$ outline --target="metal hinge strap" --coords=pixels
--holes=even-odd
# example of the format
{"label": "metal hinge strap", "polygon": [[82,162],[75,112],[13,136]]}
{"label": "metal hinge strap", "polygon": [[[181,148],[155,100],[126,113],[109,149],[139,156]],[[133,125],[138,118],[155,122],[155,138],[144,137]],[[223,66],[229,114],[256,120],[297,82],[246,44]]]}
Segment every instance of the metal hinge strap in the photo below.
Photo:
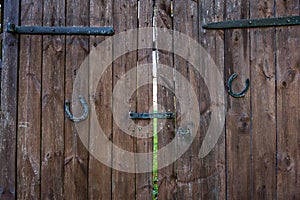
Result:
{"label": "metal hinge strap", "polygon": [[18,26],[14,24],[8,23],[7,28],[7,32],[15,34],[35,34],[35,35],[39,34],[44,35],[42,34],[49,35],[111,35],[114,33],[114,29],[111,27],[66,27],[52,26],[54,27],[48,26]]}
{"label": "metal hinge strap", "polygon": [[300,16],[291,16],[287,17],[281,17],[271,18],[251,19],[246,19],[240,20],[228,21],[209,23],[202,26],[205,29],[224,29],[243,28],[249,28],[266,27],[283,26],[287,26],[300,25]]}

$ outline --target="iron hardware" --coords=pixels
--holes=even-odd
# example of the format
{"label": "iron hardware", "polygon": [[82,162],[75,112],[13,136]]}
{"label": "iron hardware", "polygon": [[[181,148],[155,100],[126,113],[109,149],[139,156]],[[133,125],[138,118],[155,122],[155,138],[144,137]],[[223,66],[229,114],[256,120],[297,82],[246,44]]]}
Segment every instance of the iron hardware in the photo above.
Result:
{"label": "iron hardware", "polygon": [[228,81],[228,92],[231,96],[235,98],[239,98],[244,97],[249,88],[250,84],[250,80],[248,78],[246,81],[246,85],[245,87],[241,92],[237,93],[233,92],[232,89],[232,81],[237,78],[237,74],[235,73],[231,75]]}
{"label": "iron hardware", "polygon": [[155,118],[162,119],[168,119],[175,118],[175,114],[171,112],[161,113],[141,113],[129,112],[129,115],[131,119],[151,119]]}
{"label": "iron hardware", "polygon": [[114,29],[111,27],[66,27],[52,26],[54,27],[48,26],[18,26],[14,24],[8,23],[7,28],[7,32],[15,34],[33,34],[38,35],[36,34],[56,35],[111,35],[114,33]]}
{"label": "iron hardware", "polygon": [[88,110],[89,112],[88,106],[86,102],[83,97],[83,96],[79,95],[81,96],[78,97],[82,105],[84,110],[83,114],[79,117],[72,116],[74,115],[71,113],[69,108],[70,102],[68,101],[65,102],[65,106],[64,104],[66,114],[69,119],[74,122],[80,122],[86,119],[88,115]]}
{"label": "iron hardware", "polygon": [[291,16],[287,17],[282,17],[270,18],[250,19],[236,20],[232,21],[228,21],[209,23],[202,26],[205,29],[224,29],[243,28],[249,28],[266,27],[281,26],[285,26],[300,25],[300,16]]}

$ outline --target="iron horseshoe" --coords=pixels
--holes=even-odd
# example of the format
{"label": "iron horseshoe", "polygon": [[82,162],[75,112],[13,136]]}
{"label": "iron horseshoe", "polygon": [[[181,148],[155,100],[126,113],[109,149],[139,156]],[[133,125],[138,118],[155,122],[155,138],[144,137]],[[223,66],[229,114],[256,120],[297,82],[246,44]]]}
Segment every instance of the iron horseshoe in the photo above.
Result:
{"label": "iron horseshoe", "polygon": [[238,75],[235,73],[231,75],[228,81],[228,92],[231,96],[235,98],[239,98],[244,97],[249,88],[250,84],[250,80],[248,78],[246,81],[246,85],[245,87],[241,92],[237,93],[233,92],[232,89],[232,84],[233,80],[237,78]]}
{"label": "iron horseshoe", "polygon": [[79,97],[78,97],[81,103],[84,110],[82,115],[79,117],[75,117],[71,112],[69,107],[70,103],[69,101],[66,101],[64,105],[65,111],[67,116],[71,121],[76,122],[80,122],[86,119],[88,115],[89,110],[88,105],[84,99],[84,97],[80,95]]}

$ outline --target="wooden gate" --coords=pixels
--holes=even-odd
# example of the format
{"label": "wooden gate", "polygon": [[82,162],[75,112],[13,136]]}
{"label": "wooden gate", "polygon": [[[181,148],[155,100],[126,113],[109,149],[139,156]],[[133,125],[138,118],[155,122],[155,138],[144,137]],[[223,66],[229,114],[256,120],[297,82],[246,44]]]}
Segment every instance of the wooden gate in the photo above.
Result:
{"label": "wooden gate", "polygon": [[[267,0],[263,1],[177,0],[104,1],[94,0],[85,1],[81,0],[5,0],[2,6],[3,18],[1,81],[0,172],[0,199],[154,199],[153,191],[158,193],[157,199],[300,199],[300,31],[299,26],[289,27],[219,30],[203,30],[202,25],[209,22],[244,19],[299,15],[300,5],[299,0]],[[200,108],[200,127],[194,142],[184,155],[174,163],[157,171],[157,177],[151,173],[126,173],[109,168],[90,155],[82,143],[72,122],[65,117],[64,101],[71,98],[74,80],[81,63],[91,50],[109,36],[19,35],[5,32],[7,23],[43,26],[112,26],[116,34],[133,28],[152,27],[166,28],[179,31],[198,41],[212,57],[224,77],[224,88],[231,74],[237,73],[239,77],[233,84],[233,90],[237,91],[243,88],[245,79],[249,78],[251,83],[250,89],[244,98],[234,98],[226,94],[226,122],[224,130],[213,150],[203,160],[198,157],[199,149],[210,123],[213,106],[208,89],[203,79],[186,60],[177,55],[154,48],[134,51],[120,57],[106,71],[98,85],[97,92],[92,98],[97,106],[98,119],[108,137],[115,145],[132,152],[148,152],[153,150],[153,146],[156,142],[153,138],[137,139],[122,132],[114,122],[110,108],[113,88],[124,73],[140,64],[158,62],[157,77],[160,78],[160,65],[164,64],[172,67],[187,79],[196,92]],[[137,112],[150,112],[153,101],[153,85],[149,84],[137,89],[130,102],[133,110]],[[149,134],[158,129],[158,149],[170,142],[178,131],[177,120],[168,119],[163,126],[159,118],[155,127],[148,129]],[[157,86],[157,102],[164,107],[162,111],[177,112],[176,95],[163,87]],[[126,84],[136,84],[140,73],[137,67],[136,79],[127,80]],[[147,125],[150,120],[134,120],[139,125]],[[176,81],[170,83],[172,87],[180,87]],[[171,47],[177,41],[167,41]],[[118,159],[112,151],[111,159]],[[154,72],[149,68],[149,75]],[[176,79],[170,75],[170,80]]]}

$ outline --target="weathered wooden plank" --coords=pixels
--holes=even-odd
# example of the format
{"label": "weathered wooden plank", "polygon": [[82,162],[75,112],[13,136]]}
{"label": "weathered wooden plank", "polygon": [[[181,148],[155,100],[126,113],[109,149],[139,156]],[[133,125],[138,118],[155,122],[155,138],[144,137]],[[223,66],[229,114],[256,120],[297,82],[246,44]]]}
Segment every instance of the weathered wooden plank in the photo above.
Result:
{"label": "weathered wooden plank", "polygon": [[[110,65],[106,70],[102,76],[99,83],[95,94],[94,95],[97,115],[99,123],[108,138],[112,139],[112,103],[111,99],[112,95],[112,66]],[[112,195],[112,169],[106,166],[91,155],[89,158],[89,199],[111,199]],[[90,0],[90,26],[113,26],[113,1],[106,1]],[[101,36],[91,36],[90,39],[90,46],[95,47],[105,39],[108,38]],[[92,135],[90,135],[89,149],[97,148],[97,145]],[[109,148],[104,150],[103,148],[102,153],[108,152],[111,156],[112,150],[110,145]],[[106,51],[111,51],[111,47],[110,45]],[[94,73],[92,69],[90,69],[90,73]]]}
{"label": "weathered wooden plank", "polygon": [[[0,188],[3,192],[0,196],[3,199],[14,199],[16,190],[16,148],[17,126],[17,100],[18,60],[18,37],[4,32],[3,35],[3,48],[2,46],[3,57],[1,73],[1,91],[0,124],[0,160],[1,164],[0,173]],[[3,27],[6,27],[7,23],[18,23],[19,19],[19,1],[15,0],[4,0],[4,12]]]}
{"label": "weathered wooden plank", "polygon": [[[195,163],[199,163],[198,174],[196,175],[198,184],[193,186],[198,190],[197,195],[193,198],[210,199],[225,199],[226,191],[225,162],[225,131],[224,131],[218,141],[215,146],[207,156]],[[200,70],[205,77],[195,77],[199,80],[194,80],[199,89],[199,94],[198,99],[200,107],[200,135],[196,144],[200,145],[207,145],[203,143],[209,128],[212,124],[211,113],[214,112],[214,102],[215,100],[210,97],[224,97],[225,94],[220,94],[220,90],[216,84],[217,80],[215,74],[211,77],[207,77],[211,68],[207,66],[203,66]],[[224,73],[224,32],[219,30],[215,31],[211,31],[200,29],[199,42],[201,45],[211,57],[214,61],[221,75]],[[223,21],[224,7],[225,6],[224,1],[218,0],[214,1],[206,0],[204,1],[199,1],[199,20],[200,28],[204,23]],[[211,85],[214,84],[215,86],[213,90],[209,91],[207,85]],[[200,149],[199,145],[198,149]]]}
{"label": "weathered wooden plank", "polygon": [[[158,171],[158,199],[176,199],[176,171],[175,166],[176,165],[172,164]],[[154,14],[155,20],[155,26],[159,28],[164,28],[172,30],[173,26],[172,11],[172,2],[169,0],[159,0],[155,2]],[[157,78],[158,82],[163,82],[164,80],[166,84],[170,84],[171,89],[174,89],[174,79],[173,74],[168,74],[168,76],[162,76],[163,65],[170,67],[174,67],[173,53],[160,50],[156,50],[157,74]],[[165,146],[174,139],[175,133],[175,121],[172,119],[167,119],[165,120],[157,120],[158,146],[158,150]],[[158,84],[157,89],[157,94],[158,112],[175,112],[174,97],[174,91],[175,90],[171,91],[163,85]],[[171,39],[170,41],[166,41],[171,48],[174,42]],[[158,43],[157,38],[160,37],[156,32],[156,41]],[[174,156],[172,155],[165,155],[168,156]]]}
{"label": "weathered wooden plank", "polygon": [[[73,122],[69,120],[65,120],[65,126],[64,135],[65,139],[64,166],[65,164],[64,173],[64,199],[87,199],[88,191],[88,153],[81,141],[78,135],[77,131]],[[82,62],[89,53],[89,36],[66,36],[66,58],[65,81],[65,99],[72,100],[73,84],[80,66]],[[86,2],[79,0],[67,0],[66,3],[67,6],[66,11],[66,26],[89,26],[89,13],[90,7]]]}
{"label": "weathered wooden plank", "polygon": [[[141,83],[140,77],[148,77],[147,81],[149,84],[141,87],[137,87],[137,112],[154,112],[151,110],[152,106],[153,97],[152,76],[152,49],[143,49],[138,51],[138,65],[142,65],[149,64],[149,67],[147,67],[147,72],[145,72],[138,67],[137,70],[137,83]],[[151,137],[153,134],[153,126],[147,127],[151,124],[149,120],[137,120],[136,124],[143,127],[142,129],[137,129],[137,136],[140,133],[146,133],[148,138],[137,138],[136,149],[136,153],[147,153],[153,151],[153,138]],[[152,200],[152,173],[150,172],[148,173],[140,173],[136,174],[136,199],[147,200]],[[139,11],[138,28],[148,27],[152,27],[153,23],[153,0],[145,0],[140,2]],[[147,42],[142,34],[137,37],[142,37],[137,41],[142,41]],[[153,157],[149,156],[147,163],[151,165]],[[136,158],[136,166],[139,167],[139,165],[143,163]],[[150,40],[150,45],[153,39],[154,38],[146,38]],[[137,45],[142,45],[141,43]]]}
{"label": "weathered wooden plank", "polygon": [[[113,22],[116,34],[130,29],[137,28],[137,14],[138,1],[132,0],[125,2],[121,0],[115,0],[113,8]],[[112,170],[112,199],[135,199],[135,187],[136,189],[135,180],[135,174],[131,173],[122,172],[117,170]],[[115,86],[119,79],[129,70],[136,67],[137,61],[137,51],[133,51],[122,56],[114,61],[113,66],[113,85]],[[130,152],[134,152],[135,148],[135,138],[128,134],[129,133],[133,134],[134,130],[128,129],[128,133],[123,132],[114,121],[113,126],[113,143],[119,147]],[[132,38],[128,41],[120,41],[120,43],[114,43],[113,48],[115,48],[120,45],[128,48],[128,47],[137,44],[131,41],[137,41],[137,36],[132,34]],[[132,86],[132,84],[136,85],[136,77],[131,76],[128,80],[127,78],[124,84],[126,88]],[[136,108],[136,99],[133,95],[128,101],[130,104],[130,109],[135,110]],[[113,156],[114,162],[122,159],[113,150]],[[114,103],[113,106],[115,110],[120,110],[120,106],[121,107],[125,106],[118,103]],[[119,49],[112,49],[116,51]],[[121,117],[121,116],[115,116],[113,117]],[[123,118],[128,116],[122,116]],[[131,162],[135,162],[134,160]]]}
{"label": "weathered wooden plank", "polygon": [[[249,91],[245,97],[236,99],[228,95],[227,102],[227,109],[228,111],[226,121],[226,137],[227,171],[227,195],[228,199],[251,199],[251,182],[250,177],[251,173],[250,150],[250,122],[251,118],[250,107],[250,95]],[[230,75],[234,73],[238,73],[238,78],[233,85],[233,91],[239,91],[244,87],[245,81],[249,76],[249,33],[247,29],[236,29],[225,31],[225,80],[227,81]],[[225,12],[226,20],[235,20],[243,18],[249,18],[249,4],[247,0],[239,1],[234,0],[226,2],[226,10]]]}
{"label": "weathered wooden plank", "polygon": [[[64,195],[64,177],[63,173],[64,169],[64,86],[65,64],[65,36],[43,36],[43,51],[42,86],[42,143],[41,160],[42,164],[41,169],[41,199],[63,199]],[[50,1],[45,1],[44,3],[43,26],[65,26],[65,1],[52,0]]]}
{"label": "weathered wooden plank", "polygon": [[[274,28],[258,28],[260,29],[250,30],[251,52],[250,65],[251,75],[250,79],[252,84],[251,91],[252,133],[252,180],[253,178],[252,195],[253,199],[276,199],[276,116],[276,105],[275,82],[275,33]],[[265,18],[274,17],[274,1],[251,1],[250,6],[250,18]]]}
{"label": "weathered wooden plank", "polygon": [[[278,199],[300,199],[300,153],[299,155],[300,148],[299,144],[300,140],[299,132],[300,128],[300,95],[299,97],[300,79],[299,73],[300,71],[300,26],[294,27],[284,27],[276,28],[276,61],[277,83],[277,121],[278,153],[277,157],[278,161],[278,172],[277,195]],[[276,1],[276,15],[281,16],[299,15],[300,5],[299,1],[293,0],[291,1]]]}
{"label": "weathered wooden plank", "polygon": [[[40,199],[40,152],[40,146],[41,114],[41,80],[42,58],[42,36],[20,36],[19,82],[18,125],[18,134],[17,147],[18,151],[17,158],[17,189],[18,199]],[[43,12],[42,2],[30,0],[23,0],[21,3],[21,25],[42,25],[42,10]]]}
{"label": "weathered wooden plank", "polygon": [[[189,147],[182,157],[177,160],[176,165],[177,178],[176,199],[200,199],[200,185],[198,185],[196,180],[200,178],[199,161],[198,155],[200,147],[199,144],[199,140]],[[173,1],[174,9],[173,18],[174,30],[181,32],[198,41],[198,33],[199,29],[198,18],[198,3],[194,1]],[[191,95],[188,91],[189,84],[196,89],[198,85],[193,85],[194,83],[198,83],[198,81],[194,80],[196,71],[194,70],[192,65],[189,64],[186,58],[182,58],[178,55],[174,55],[174,67],[177,73],[178,71],[187,81],[187,83],[182,83],[176,73],[175,76],[175,91],[176,99],[182,98],[186,99],[185,104],[192,106],[190,101]],[[183,116],[190,119],[192,118],[191,113],[185,110],[182,110],[182,104],[181,106],[177,99],[176,106],[176,113],[178,117],[176,121],[176,128],[184,130],[188,129],[187,124],[182,124],[183,122],[179,118]],[[180,137],[177,141],[178,148],[191,138],[189,134],[188,134]],[[174,43],[183,42],[181,41],[174,41]],[[195,48],[193,51],[197,51]]]}

